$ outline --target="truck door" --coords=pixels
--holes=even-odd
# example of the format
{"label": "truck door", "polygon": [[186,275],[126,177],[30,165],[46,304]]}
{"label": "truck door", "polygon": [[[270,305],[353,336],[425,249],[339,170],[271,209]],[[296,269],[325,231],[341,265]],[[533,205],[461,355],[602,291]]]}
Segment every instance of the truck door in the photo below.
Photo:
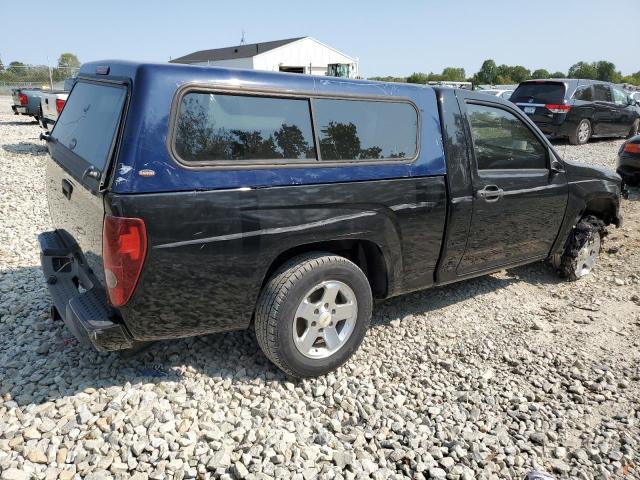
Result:
{"label": "truck door", "polygon": [[461,109],[465,113],[473,153],[472,172],[473,194],[473,210],[466,248],[457,269],[458,275],[465,275],[546,257],[555,240],[564,216],[568,191],[565,174],[540,132],[515,108],[485,100],[478,94],[460,92],[458,96]]}

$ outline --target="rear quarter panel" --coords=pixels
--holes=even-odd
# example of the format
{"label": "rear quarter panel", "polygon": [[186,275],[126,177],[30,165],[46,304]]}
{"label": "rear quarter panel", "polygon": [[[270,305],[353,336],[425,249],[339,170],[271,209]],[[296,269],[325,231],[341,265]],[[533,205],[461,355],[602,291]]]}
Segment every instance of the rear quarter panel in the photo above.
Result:
{"label": "rear quarter panel", "polygon": [[254,190],[238,190],[121,196],[111,199],[113,211],[124,215],[144,218],[148,230],[149,248],[143,273],[132,301],[122,309],[124,318],[135,339],[148,340],[242,328],[249,325],[260,289],[272,261],[288,249],[323,241],[348,239],[373,241],[383,253],[392,288],[396,291],[411,290],[432,284],[442,238],[446,209],[444,176],[426,178],[266,188]]}

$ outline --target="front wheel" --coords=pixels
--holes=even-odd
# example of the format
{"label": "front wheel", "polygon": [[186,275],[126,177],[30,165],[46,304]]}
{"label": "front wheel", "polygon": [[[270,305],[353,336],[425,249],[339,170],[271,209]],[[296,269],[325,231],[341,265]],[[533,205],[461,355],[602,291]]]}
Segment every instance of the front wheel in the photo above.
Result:
{"label": "front wheel", "polygon": [[576,145],[582,145],[588,142],[592,135],[592,129],[590,121],[587,119],[582,119],[576,127],[574,131],[569,135],[569,140],[571,144]]}
{"label": "front wheel", "polygon": [[337,368],[349,359],[357,349],[365,336],[372,312],[372,296],[369,282],[360,268],[344,257],[322,253],[314,253],[296,257],[285,264],[268,280],[259,297],[255,315],[255,329],[258,342],[265,355],[276,365],[288,374],[301,379],[325,374]]}
{"label": "front wheel", "polygon": [[582,218],[573,230],[567,242],[564,252],[555,258],[553,262],[561,277],[566,278],[571,281],[575,281],[587,275],[592,271],[596,264],[601,248],[602,239],[607,233],[605,225],[601,220],[594,216],[589,215]]}

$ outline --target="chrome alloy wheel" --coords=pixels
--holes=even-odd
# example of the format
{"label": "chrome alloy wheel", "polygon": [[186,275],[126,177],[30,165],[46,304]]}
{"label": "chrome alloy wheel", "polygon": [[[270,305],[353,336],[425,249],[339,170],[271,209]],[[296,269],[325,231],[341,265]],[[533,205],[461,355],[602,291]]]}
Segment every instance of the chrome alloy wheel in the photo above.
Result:
{"label": "chrome alloy wheel", "polygon": [[587,121],[583,122],[579,125],[578,134],[578,139],[580,143],[584,143],[587,142],[590,136],[590,125]]}
{"label": "chrome alloy wheel", "polygon": [[576,272],[578,277],[583,277],[590,273],[595,265],[600,249],[601,241],[600,236],[597,232],[580,250],[577,257],[577,267]]}
{"label": "chrome alloy wheel", "polygon": [[293,320],[293,337],[296,348],[304,356],[314,359],[321,359],[329,357],[343,347],[352,334],[357,321],[358,307],[355,293],[348,285],[339,281],[332,280],[322,282],[309,290],[303,298],[298,307]]}

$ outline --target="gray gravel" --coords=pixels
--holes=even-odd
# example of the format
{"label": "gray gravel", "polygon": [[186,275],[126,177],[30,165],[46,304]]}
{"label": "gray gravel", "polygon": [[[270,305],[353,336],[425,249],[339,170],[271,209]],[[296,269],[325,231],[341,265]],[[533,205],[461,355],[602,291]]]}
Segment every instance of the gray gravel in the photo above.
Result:
{"label": "gray gravel", "polygon": [[[598,267],[589,277],[574,284],[560,282],[544,264],[536,264],[457,284],[388,300],[376,307],[372,326],[359,352],[341,369],[321,379],[297,382],[286,378],[263,357],[250,333],[238,332],[156,344],[136,358],[98,353],[75,344],[62,323],[48,320],[49,298],[39,267],[36,233],[50,228],[44,190],[44,166],[47,158],[36,124],[10,114],[8,98],[0,96],[0,479],[213,478],[379,479],[404,478],[492,479],[521,478],[533,468],[568,478],[640,478],[640,337],[640,231],[639,194],[624,202],[625,228],[611,231]],[[612,167],[620,141],[597,141],[581,148],[560,144],[559,151],[567,157]]]}

